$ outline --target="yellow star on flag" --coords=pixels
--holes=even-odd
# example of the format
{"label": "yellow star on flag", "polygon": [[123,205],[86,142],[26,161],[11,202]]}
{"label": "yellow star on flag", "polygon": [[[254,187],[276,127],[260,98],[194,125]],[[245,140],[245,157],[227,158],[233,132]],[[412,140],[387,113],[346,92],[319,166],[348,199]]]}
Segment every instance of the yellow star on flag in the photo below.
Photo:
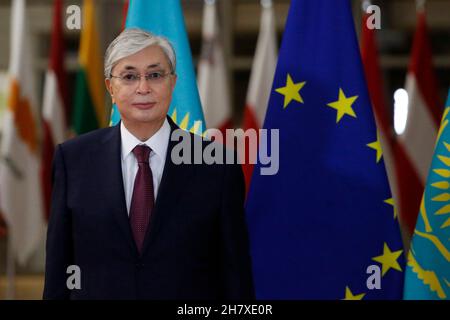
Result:
{"label": "yellow star on flag", "polygon": [[368,147],[373,149],[376,150],[377,154],[376,155],[376,162],[377,164],[380,160],[382,156],[382,150],[379,135],[377,131],[377,140],[374,142],[367,144]]}
{"label": "yellow star on flag", "polygon": [[389,269],[392,268],[401,272],[402,270],[397,260],[400,256],[404,250],[400,250],[392,252],[386,243],[384,243],[383,254],[380,256],[374,257],[371,259],[382,264],[382,276],[384,276]]}
{"label": "yellow star on flag", "polygon": [[353,109],[352,110],[352,105],[358,97],[359,96],[346,97],[342,89],[340,87],[339,92],[339,97],[337,101],[327,104],[328,106],[337,110],[337,118],[336,123],[338,123],[342,118],[346,114],[355,118],[356,118],[356,115]]}
{"label": "yellow star on flag", "polygon": [[345,298],[342,300],[362,300],[365,295],[364,293],[362,294],[354,295],[351,291],[349,287],[347,285],[345,292]]}
{"label": "yellow star on flag", "polygon": [[394,219],[398,218],[397,217],[397,211],[394,203],[394,199],[393,198],[389,198],[389,199],[384,200],[384,203],[388,204],[393,206],[394,215]]}
{"label": "yellow star on flag", "polygon": [[299,92],[306,83],[306,81],[297,83],[294,83],[290,75],[288,73],[287,77],[286,86],[284,87],[277,88],[275,91],[283,95],[284,95],[284,104],[283,108],[286,108],[289,103],[293,100],[303,103],[303,100]]}

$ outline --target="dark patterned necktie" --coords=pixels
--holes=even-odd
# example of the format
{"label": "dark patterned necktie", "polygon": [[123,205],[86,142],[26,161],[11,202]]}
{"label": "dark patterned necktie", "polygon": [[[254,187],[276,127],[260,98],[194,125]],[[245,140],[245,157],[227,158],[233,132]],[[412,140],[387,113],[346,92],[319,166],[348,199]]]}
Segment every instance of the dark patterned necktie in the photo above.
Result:
{"label": "dark patterned necktie", "polygon": [[136,158],[138,163],[138,170],[135,178],[130,210],[130,222],[135,242],[140,254],[142,253],[142,248],[145,236],[149,223],[154,204],[154,196],[152,172],[149,163],[149,157],[151,150],[147,145],[137,145],[132,151]]}

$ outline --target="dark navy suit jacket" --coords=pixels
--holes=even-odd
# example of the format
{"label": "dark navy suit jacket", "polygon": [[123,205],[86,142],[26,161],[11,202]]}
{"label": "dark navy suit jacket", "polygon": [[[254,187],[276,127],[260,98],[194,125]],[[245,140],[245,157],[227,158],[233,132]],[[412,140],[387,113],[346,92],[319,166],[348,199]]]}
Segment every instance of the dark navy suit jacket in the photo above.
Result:
{"label": "dark navy suit jacket", "polygon": [[[121,166],[121,144],[120,125],[100,129],[68,141],[58,146],[54,157],[52,203],[47,236],[44,299],[253,299],[254,295],[247,233],[244,210],[245,189],[241,165],[174,164],[171,160],[171,151],[176,142],[170,141],[162,179],[144,243],[143,254],[139,255],[133,239],[126,206]],[[70,274],[66,273],[68,265],[77,265],[81,272],[81,289],[68,290],[66,282]],[[173,132],[178,127],[168,118]]]}

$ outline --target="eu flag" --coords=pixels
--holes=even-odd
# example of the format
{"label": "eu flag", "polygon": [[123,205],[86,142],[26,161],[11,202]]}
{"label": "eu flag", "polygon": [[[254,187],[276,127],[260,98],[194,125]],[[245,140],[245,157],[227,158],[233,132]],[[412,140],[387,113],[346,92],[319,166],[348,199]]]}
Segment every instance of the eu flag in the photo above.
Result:
{"label": "eu flag", "polygon": [[450,173],[450,90],[436,143],[435,150],[424,192],[409,254],[406,273],[404,298],[408,300],[424,299],[429,300],[450,300]]}
{"label": "eu flag", "polygon": [[[180,0],[149,1],[147,0],[130,0],[126,23],[126,28],[138,28],[146,30],[157,35],[166,37],[173,45],[176,53],[177,63],[176,72],[178,77],[177,82],[172,98],[172,102],[169,110],[169,114],[172,118],[181,128],[196,133],[202,133],[204,127],[204,119],[200,101],[190,47],[187,34]],[[114,125],[120,120],[120,116],[115,105],[111,117],[111,124]]]}
{"label": "eu flag", "polygon": [[384,166],[380,144],[367,90],[349,1],[309,0],[293,0],[290,7],[264,125],[265,130],[279,129],[279,171],[273,175],[262,175],[260,162],[255,167],[246,204],[256,293],[258,299],[402,299],[404,271],[404,256],[398,222]]}

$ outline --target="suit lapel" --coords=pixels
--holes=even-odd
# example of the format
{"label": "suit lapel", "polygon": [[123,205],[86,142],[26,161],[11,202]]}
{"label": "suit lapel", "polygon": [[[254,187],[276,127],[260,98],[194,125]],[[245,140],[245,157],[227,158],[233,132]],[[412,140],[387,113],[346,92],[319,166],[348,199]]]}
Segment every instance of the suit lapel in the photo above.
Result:
{"label": "suit lapel", "polygon": [[[121,146],[120,123],[110,129],[101,141],[94,159],[98,159],[98,164],[97,169],[103,172],[101,182],[102,190],[107,190],[107,197],[104,201],[109,202],[112,214],[118,225],[122,234],[133,252],[138,256],[138,251],[133,237],[126,206],[124,187],[121,163]],[[179,142],[169,140],[168,148],[163,173],[154,208],[152,213],[150,225],[146,233],[144,241],[142,255],[143,255],[150,244],[155,241],[158,232],[162,223],[170,214],[169,208],[173,208],[173,204],[178,202],[178,198],[183,187],[183,181],[188,181],[193,173],[193,166],[187,165],[175,165],[171,159],[171,154],[173,147]],[[171,134],[175,130],[180,128],[167,116],[171,129]]]}
{"label": "suit lapel", "polygon": [[98,153],[94,159],[100,159],[98,170],[102,170],[102,190],[106,190],[107,198],[103,201],[107,201],[112,211],[112,214],[118,225],[122,234],[132,250],[136,255],[138,253],[132,233],[126,206],[124,187],[121,162],[121,146],[120,123],[119,124],[111,128],[102,140],[98,149],[97,148]]}
{"label": "suit lapel", "polygon": [[[162,221],[169,218],[170,211],[169,208],[174,208],[174,203],[178,203],[178,198],[183,187],[183,181],[189,181],[190,177],[193,172],[193,166],[187,165],[175,165],[171,159],[171,154],[172,150],[179,141],[173,141],[169,138],[168,150],[167,151],[163,173],[154,208],[152,214],[150,225],[147,231],[144,241],[143,249],[142,253],[144,254],[147,248],[156,238],[161,225]],[[171,136],[173,131],[180,128],[167,116],[171,129]]]}

